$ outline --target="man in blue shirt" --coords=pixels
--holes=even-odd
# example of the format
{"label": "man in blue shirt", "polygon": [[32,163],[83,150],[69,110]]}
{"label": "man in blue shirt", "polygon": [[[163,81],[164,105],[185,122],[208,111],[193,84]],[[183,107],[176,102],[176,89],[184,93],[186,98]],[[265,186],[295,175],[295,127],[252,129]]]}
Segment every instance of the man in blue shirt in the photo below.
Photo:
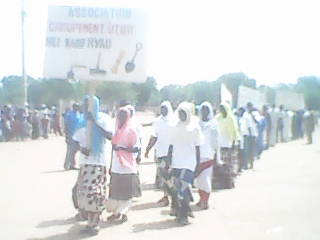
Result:
{"label": "man in blue shirt", "polygon": [[72,139],[72,138],[74,134],[77,129],[77,126],[82,116],[80,112],[79,111],[80,107],[78,103],[74,103],[71,111],[65,113],[64,119],[65,125],[65,129],[67,148],[67,152],[66,154],[64,166],[65,170],[73,169],[77,169],[75,167],[75,155],[77,151],[77,149],[76,145]]}

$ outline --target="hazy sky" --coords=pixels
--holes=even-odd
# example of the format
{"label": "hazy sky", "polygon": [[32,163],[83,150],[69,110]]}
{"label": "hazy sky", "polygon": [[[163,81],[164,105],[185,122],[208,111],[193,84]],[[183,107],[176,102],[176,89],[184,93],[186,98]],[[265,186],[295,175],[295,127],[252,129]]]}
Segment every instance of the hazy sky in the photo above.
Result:
{"label": "hazy sky", "polygon": [[[76,1],[42,0],[25,0],[26,14],[26,68],[27,74],[36,77],[42,77],[48,5],[89,5],[95,6],[130,7],[140,7],[145,8],[149,15],[149,45],[147,74],[156,78],[160,86],[172,83],[184,84],[201,80],[214,80],[224,73],[237,72],[243,72],[260,83],[272,85],[281,82],[289,83],[304,75],[320,75],[320,2],[307,0],[296,1],[292,0],[222,0],[218,1],[192,0],[186,1],[146,0],[88,1],[80,0]],[[0,77],[13,74],[21,75],[21,28],[20,12],[21,0],[9,0],[2,4],[2,12],[0,16],[0,27],[2,31],[0,45]]]}

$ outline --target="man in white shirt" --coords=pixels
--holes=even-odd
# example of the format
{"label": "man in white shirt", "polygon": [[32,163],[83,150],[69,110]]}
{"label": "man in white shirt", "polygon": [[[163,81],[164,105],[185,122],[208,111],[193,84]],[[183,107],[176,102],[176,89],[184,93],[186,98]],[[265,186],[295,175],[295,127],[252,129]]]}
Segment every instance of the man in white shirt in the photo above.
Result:
{"label": "man in white shirt", "polygon": [[292,136],[292,119],[293,113],[290,111],[286,109],[283,118],[283,138],[284,142],[289,142],[291,140]]}
{"label": "man in white shirt", "polygon": [[248,124],[245,118],[244,117],[245,109],[241,107],[241,108],[238,109],[237,114],[238,123],[239,127],[240,136],[239,151],[240,149],[239,163],[239,167],[238,172],[242,172],[242,170],[247,169],[248,161],[247,156],[248,136],[249,135],[248,130]]}
{"label": "man in white shirt", "polygon": [[[254,114],[259,114],[253,106],[253,104],[249,102],[247,105],[247,110],[244,114],[243,117],[245,120],[246,124],[246,128],[244,134],[246,140],[245,141],[245,145],[247,156],[247,162],[245,163],[249,163],[249,168],[253,168],[255,155],[256,155],[256,140],[258,136],[257,120],[255,119]],[[248,166],[245,166],[246,169]]]}
{"label": "man in white shirt", "polygon": [[172,107],[169,101],[165,101],[161,104],[160,111],[161,115],[155,119],[153,123],[153,127],[154,131],[152,136],[151,136],[147,147],[145,153],[145,157],[148,158],[150,150],[155,146],[155,152],[157,164],[159,175],[160,186],[164,192],[164,197],[157,202],[164,206],[169,206],[168,189],[167,181],[170,179],[168,169],[169,171],[169,163],[167,158],[170,139],[170,133],[172,129],[174,123]]}
{"label": "man in white shirt", "polygon": [[192,119],[190,104],[183,102],[178,107],[179,122],[174,127],[171,132],[171,138],[168,157],[171,159],[172,177],[173,187],[171,192],[172,200],[172,210],[170,215],[176,216],[176,219],[180,224],[185,225],[189,224],[188,216],[193,216],[189,204],[193,199],[192,194],[190,189],[190,185],[193,181],[195,173],[199,167],[200,159],[200,146],[203,142],[203,136],[199,125],[194,121]]}
{"label": "man in white shirt", "polygon": [[271,125],[270,134],[269,147],[274,147],[276,145],[277,139],[278,119],[279,121],[279,112],[275,105],[273,105],[269,112],[270,118],[271,122],[270,120]]}

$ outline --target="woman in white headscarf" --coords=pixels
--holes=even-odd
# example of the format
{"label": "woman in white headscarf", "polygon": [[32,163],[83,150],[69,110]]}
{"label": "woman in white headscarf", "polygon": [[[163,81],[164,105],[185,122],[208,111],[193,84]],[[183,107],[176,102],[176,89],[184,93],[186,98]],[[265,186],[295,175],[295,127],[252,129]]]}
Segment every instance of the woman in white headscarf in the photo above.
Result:
{"label": "woman in white headscarf", "polygon": [[150,138],[147,148],[146,147],[145,157],[148,158],[150,150],[155,146],[155,158],[156,156],[158,178],[160,188],[164,191],[164,197],[159,200],[158,203],[164,206],[170,205],[169,204],[168,191],[168,187],[167,182],[170,178],[169,177],[169,163],[167,158],[170,138],[170,133],[174,124],[174,116],[171,104],[167,101],[163,101],[160,107],[160,116],[155,119],[153,123],[153,133]]}
{"label": "woman in white headscarf", "polygon": [[212,188],[212,175],[213,171],[214,159],[216,156],[216,161],[220,161],[220,157],[219,130],[218,124],[213,115],[212,105],[208,102],[203,102],[200,106],[199,112],[200,118],[200,122],[199,122],[202,132],[204,136],[204,141],[200,148],[200,164],[198,170],[195,174],[196,179],[195,186],[199,188],[200,201],[197,204],[198,207],[202,209],[208,209],[208,202]]}
{"label": "woman in white headscarf", "polygon": [[178,106],[177,112],[179,120],[172,130],[168,157],[171,162],[172,187],[170,191],[172,198],[172,207],[170,215],[175,216],[177,221],[182,225],[189,224],[188,217],[192,215],[189,203],[193,201],[190,186],[194,178],[194,174],[197,170],[200,160],[200,146],[202,143],[203,138],[201,130],[197,122],[192,120],[192,115],[190,105],[189,103],[183,102]]}

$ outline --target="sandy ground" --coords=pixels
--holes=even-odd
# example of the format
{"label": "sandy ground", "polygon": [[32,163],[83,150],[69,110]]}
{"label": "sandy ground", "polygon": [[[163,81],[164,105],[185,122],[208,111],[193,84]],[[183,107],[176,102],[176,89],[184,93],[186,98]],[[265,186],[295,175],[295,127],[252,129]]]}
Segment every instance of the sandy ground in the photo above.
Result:
{"label": "sandy ground", "polygon": [[[143,159],[140,170],[143,190],[142,198],[135,200],[133,208],[129,213],[129,221],[122,225],[111,225],[104,223],[98,236],[89,239],[195,239],[199,237],[206,239],[230,240],[234,239],[241,240],[275,240],[320,240],[320,144],[318,140],[314,145],[304,145],[305,141],[301,140],[279,145],[265,153],[261,159],[256,162],[255,169],[243,173],[237,180],[235,189],[213,192],[211,200],[211,207],[208,211],[195,212],[196,218],[191,220],[192,224],[185,227],[178,226],[168,214],[169,208],[160,208],[155,203],[162,195],[160,191],[156,191],[153,186],[155,171],[152,155],[149,159]],[[1,211],[0,218],[0,239],[6,240],[17,239],[60,240],[83,239],[87,237],[80,232],[84,227],[84,223],[75,222],[73,217],[76,213],[73,207],[71,199],[71,190],[76,180],[77,171],[64,171],[62,167],[66,148],[63,138],[53,137],[48,140],[31,141],[20,143],[0,143],[0,157],[1,161],[0,176],[1,190],[0,207]],[[145,144],[151,128],[145,128]],[[148,122],[151,116],[143,121]],[[196,193],[195,200],[199,200]]]}

